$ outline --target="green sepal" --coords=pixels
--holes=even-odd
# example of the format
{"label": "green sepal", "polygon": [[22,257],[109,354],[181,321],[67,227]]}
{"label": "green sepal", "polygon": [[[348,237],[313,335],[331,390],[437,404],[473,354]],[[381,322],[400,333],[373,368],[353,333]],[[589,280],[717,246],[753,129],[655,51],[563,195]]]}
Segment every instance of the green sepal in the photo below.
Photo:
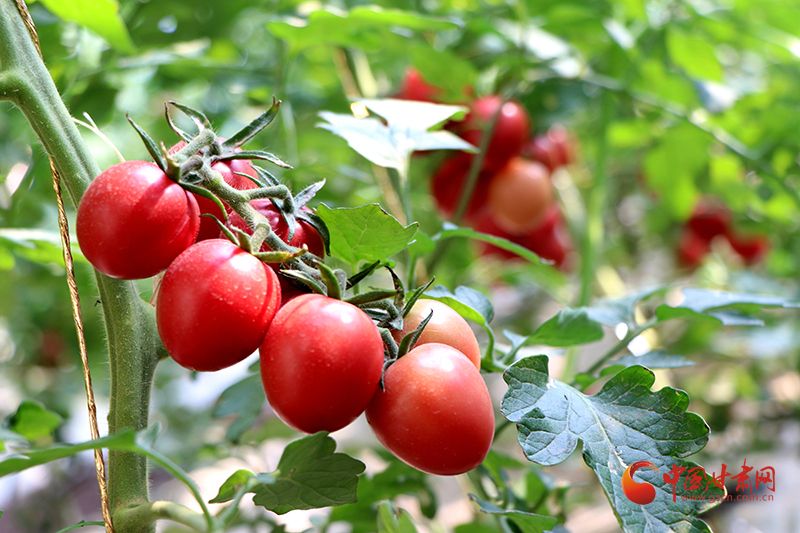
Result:
{"label": "green sepal", "polygon": [[178,127],[174,122],[169,111],[169,104],[165,102],[165,116],[168,124],[174,133],[179,136],[182,140],[188,144],[192,139],[192,135]]}
{"label": "green sepal", "polygon": [[299,270],[281,270],[280,273],[287,277],[300,282],[309,288],[315,293],[325,295],[327,295],[326,286],[319,280],[318,280],[307,273]]}
{"label": "green sepal", "polygon": [[293,167],[273,154],[262,150],[247,150],[238,152],[228,153],[214,158],[215,161],[226,161],[240,159],[252,160],[253,159],[267,161],[286,169],[292,169]]}
{"label": "green sepal", "polygon": [[428,288],[433,284],[435,280],[435,276],[430,279],[430,281],[423,286],[418,288],[411,292],[407,299],[402,313],[403,317],[406,317],[413,307],[415,303],[419,300]]}
{"label": "green sepal", "polygon": [[399,345],[398,354],[398,358],[408,353],[415,345],[422,333],[425,327],[433,316],[433,311],[431,310],[427,317],[411,332],[404,336]]}
{"label": "green sepal", "polygon": [[168,104],[172,105],[184,113],[197,127],[200,132],[206,129],[212,129],[209,119],[201,112],[185,105],[173,101],[169,101]]}
{"label": "green sepal", "polygon": [[329,297],[341,300],[344,290],[344,284],[346,281],[343,277],[343,271],[338,269],[335,271],[321,261],[315,260],[314,263],[318,269],[327,288],[327,294]]}
{"label": "green sepal", "polygon": [[300,208],[306,205],[326,183],[326,179],[323,179],[310,185],[298,193],[294,197],[294,206],[296,210],[300,210]]}
{"label": "green sepal", "polygon": [[265,263],[282,263],[298,257],[308,252],[305,248],[297,251],[297,252],[277,251],[257,252],[251,254]]}
{"label": "green sepal", "polygon": [[281,102],[273,96],[273,102],[269,109],[263,113],[231,137],[226,140],[222,145],[223,149],[229,150],[242,145],[250,140],[273,121],[279,112]]}
{"label": "green sepal", "polygon": [[346,284],[346,288],[349,289],[355,286],[361,281],[370,275],[378,268],[386,264],[378,260],[368,265],[348,279]]}
{"label": "green sepal", "polygon": [[265,169],[261,167],[256,165],[251,165],[256,171],[258,178],[245,174],[249,179],[257,184],[262,187],[276,186],[280,184],[279,180],[273,175]]}
{"label": "green sepal", "polygon": [[158,147],[153,139],[126,113],[126,118],[136,131],[143,142],[148,152],[160,169],[166,173],[171,179],[175,179],[168,170],[167,162],[162,151]]}
{"label": "green sepal", "polygon": [[302,210],[297,210],[295,214],[295,218],[299,218],[310,224],[319,234],[323,241],[325,253],[330,256],[330,233],[324,221],[314,212]]}
{"label": "green sepal", "polygon": [[394,297],[397,293],[393,290],[375,290],[355,295],[349,298],[345,299],[345,301],[354,305],[362,305]]}
{"label": "green sepal", "polygon": [[178,183],[185,189],[199,196],[201,196],[212,201],[222,212],[224,221],[227,222],[228,218],[227,211],[223,202],[215,195],[205,188],[190,183],[182,182]]}

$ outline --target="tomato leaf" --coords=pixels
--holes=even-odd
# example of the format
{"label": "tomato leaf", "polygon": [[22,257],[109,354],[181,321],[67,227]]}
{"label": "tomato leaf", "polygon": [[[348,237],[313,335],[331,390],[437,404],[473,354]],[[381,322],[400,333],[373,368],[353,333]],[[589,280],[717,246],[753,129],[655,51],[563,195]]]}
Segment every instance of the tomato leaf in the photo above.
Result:
{"label": "tomato leaf", "polygon": [[690,366],[694,366],[695,363],[679,355],[671,355],[662,350],[658,350],[649,352],[639,356],[631,354],[625,355],[611,361],[611,365],[619,365],[626,367],[637,365],[652,369],[678,368]]}
{"label": "tomato leaf", "polygon": [[287,445],[279,462],[277,471],[267,476],[260,475],[255,478],[258,482],[252,488],[254,503],[278,514],[284,514],[292,510],[303,509],[313,509],[357,502],[356,493],[359,475],[365,470],[365,464],[345,454],[333,452],[337,443],[324,431],[297,440]]}
{"label": "tomato leaf", "polygon": [[238,470],[227,479],[220,488],[217,495],[208,503],[223,503],[231,500],[235,497],[235,493],[240,490],[243,486],[247,484],[249,480],[255,477],[253,473],[243,469]]}
{"label": "tomato leaf", "polygon": [[456,310],[461,316],[478,324],[484,326],[489,324],[494,317],[494,310],[492,305],[488,298],[482,293],[470,287],[464,286],[458,286],[453,294],[450,290],[440,284],[432,288],[425,292],[425,296],[442,302]]}
{"label": "tomato leaf", "polygon": [[482,512],[505,517],[516,525],[522,533],[543,533],[553,527],[556,524],[557,518],[516,510],[506,510],[490,502],[479,499],[474,494],[470,494],[470,498],[480,506]]}
{"label": "tomato leaf", "polygon": [[382,501],[378,506],[378,518],[377,523],[378,529],[378,533],[416,533],[416,528],[408,512],[403,509],[398,509],[397,514],[389,501]]}
{"label": "tomato leaf", "polygon": [[588,343],[600,340],[603,336],[603,330],[601,325],[590,318],[588,313],[582,309],[574,309],[567,307],[548,320],[538,328],[534,334],[529,337],[526,342],[532,344],[539,344],[563,347]]}
{"label": "tomato leaf", "polygon": [[621,323],[625,324],[630,328],[634,327],[637,321],[635,316],[636,308],[638,304],[654,295],[666,292],[667,288],[662,286],[654,286],[626,296],[621,298],[609,299],[601,299],[595,302],[592,306],[583,308],[591,319],[603,325],[613,327]]}
{"label": "tomato leaf", "polygon": [[15,413],[6,418],[3,422],[2,427],[18,434],[30,441],[34,441],[50,435],[62,424],[63,418],[58,414],[45,408],[45,406],[38,402],[29,400],[25,400],[20,405]]}
{"label": "tomato leaf", "polygon": [[[63,252],[60,234],[56,231],[32,228],[0,228],[0,270],[13,268],[14,264],[13,254],[39,264],[54,264],[63,268],[64,264]],[[77,240],[71,240],[73,259],[76,263],[89,264],[78,248]]]}
{"label": "tomato leaf", "polygon": [[702,316],[712,317],[726,326],[737,325],[763,325],[762,321],[749,316],[753,312],[762,308],[800,308],[800,302],[793,302],[780,297],[765,295],[734,293],[696,288],[682,288],[683,301],[675,306],[661,305],[656,309],[656,315],[661,322],[675,318],[690,318]]}
{"label": "tomato leaf", "polygon": [[47,9],[63,20],[76,22],[90,29],[102,37],[114,48],[124,53],[131,53],[135,51],[135,47],[122,18],[119,13],[119,3],[115,0],[41,0]]}
{"label": "tomato leaf", "polygon": [[253,374],[232,385],[222,392],[213,411],[213,416],[219,418],[233,415],[237,415],[226,431],[226,438],[235,443],[239,442],[243,433],[257,421],[261,414],[265,401],[263,386],[259,374]]}
{"label": "tomato leaf", "polygon": [[[672,489],[661,474],[669,472],[673,466],[691,468],[697,465],[681,459],[702,449],[708,440],[709,429],[701,417],[686,411],[690,400],[685,392],[666,387],[656,392],[650,390],[655,378],[651,371],[640,366],[629,367],[611,378],[596,395],[588,396],[548,375],[548,358],[542,355],[524,358],[510,366],[503,377],[509,386],[501,404],[501,411],[507,419],[517,424],[519,443],[529,460],[544,465],[558,464],[571,455],[580,439],[583,444],[583,459],[595,472],[625,532],[644,532],[646,527],[661,531],[711,532],[708,526],[695,516],[716,505],[711,501],[683,500],[680,496],[688,493],[683,489],[684,482],[678,483],[674,503]],[[657,489],[654,503],[644,506],[632,503],[622,492],[622,474],[628,466],[639,460],[651,461],[660,472],[644,472],[641,477]],[[717,499],[725,493],[712,483],[705,495]]]}
{"label": "tomato leaf", "polygon": [[273,100],[269,109],[260,115],[246,126],[229,138],[224,141],[222,145],[224,149],[230,149],[241,146],[250,140],[258,133],[270,124],[275,118],[279,111],[281,102],[277,100],[273,95]]}
{"label": "tomato leaf", "polygon": [[360,261],[372,262],[385,259],[403,250],[412,242],[419,224],[415,223],[405,227],[376,203],[355,208],[330,208],[321,203],[317,209],[317,214],[329,228],[331,255],[339,258],[352,265],[357,265]]}

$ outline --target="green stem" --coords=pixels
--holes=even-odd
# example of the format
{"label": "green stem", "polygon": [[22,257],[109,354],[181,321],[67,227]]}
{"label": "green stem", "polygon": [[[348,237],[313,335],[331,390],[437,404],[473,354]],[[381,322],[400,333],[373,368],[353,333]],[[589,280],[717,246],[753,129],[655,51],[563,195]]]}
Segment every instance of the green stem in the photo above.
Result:
{"label": "green stem", "polygon": [[154,501],[128,507],[119,511],[120,522],[127,524],[134,524],[141,528],[152,527],[157,520],[168,520],[188,527],[196,531],[210,533],[218,530],[215,526],[208,524],[203,515],[177,503],[165,501]]}
{"label": "green stem", "polygon": [[631,330],[617,343],[611,348],[599,359],[585,371],[592,376],[597,372],[613,357],[628,346],[632,340],[657,323],[657,317],[652,317],[651,319]]}
{"label": "green stem", "polygon": [[[15,0],[0,0],[0,98],[11,101],[23,112],[57,170],[72,201],[76,204],[99,170],[68,112],[50,75],[37,50]],[[155,367],[164,350],[157,334],[153,308],[141,300],[133,283],[109,278],[96,271],[96,281],[102,305],[108,345],[111,378],[110,391],[109,430],[110,435],[124,428],[139,430],[147,428],[152,380]],[[108,495],[113,516],[123,508],[148,501],[147,461],[145,457],[131,452],[110,451],[108,468]],[[134,528],[118,527],[115,533],[148,533],[154,530],[152,525]]]}

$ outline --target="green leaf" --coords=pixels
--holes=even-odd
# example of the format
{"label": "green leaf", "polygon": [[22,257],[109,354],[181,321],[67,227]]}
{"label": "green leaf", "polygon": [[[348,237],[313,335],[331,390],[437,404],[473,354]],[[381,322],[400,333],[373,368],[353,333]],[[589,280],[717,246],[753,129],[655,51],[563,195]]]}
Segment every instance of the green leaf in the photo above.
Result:
{"label": "green leaf", "polygon": [[321,203],[317,209],[317,214],[325,223],[330,233],[331,243],[331,255],[341,259],[352,265],[356,265],[361,261],[372,262],[385,259],[403,250],[412,242],[417,231],[418,223],[403,227],[393,216],[384,211],[377,203],[355,208],[330,208]]}
{"label": "green leaf", "polygon": [[414,151],[446,149],[475,151],[475,147],[448,131],[427,131],[432,127],[445,121],[457,113],[465,111],[463,107],[412,101],[388,99],[380,100],[361,100],[370,110],[386,119],[388,125],[373,117],[358,118],[350,114],[340,114],[324,111],[318,115],[327,122],[318,125],[345,139],[352,148],[365,158],[379,166],[401,170],[406,167],[409,155]]}
{"label": "green leaf", "polygon": [[47,9],[63,20],[75,22],[88,28],[104,38],[114,48],[124,53],[132,53],[136,50],[122,18],[119,13],[119,3],[115,0],[41,0]]}
{"label": "green leaf", "polygon": [[646,300],[652,296],[661,293],[666,292],[667,288],[660,286],[654,286],[626,296],[621,298],[611,299],[603,299],[599,300],[589,307],[583,307],[590,319],[604,325],[613,327],[621,323],[627,324],[629,328],[634,327],[637,322],[635,316],[636,306],[642,301]]}
{"label": "green leaf", "polygon": [[252,487],[254,503],[278,514],[284,514],[292,510],[303,509],[312,509],[346,504],[356,502],[356,492],[359,475],[365,470],[365,464],[343,453],[334,453],[336,442],[324,432],[320,432],[295,441],[287,445],[279,462],[277,471],[268,475],[258,475],[253,479],[258,482]]}
{"label": "green leaf", "polygon": [[44,437],[50,436],[63,422],[63,418],[58,414],[45,408],[41,403],[34,401],[27,400],[22,402],[15,413],[7,418],[3,423],[3,427],[17,433],[30,441],[35,441]]}
{"label": "green leaf", "polygon": [[[11,228],[0,228],[0,251],[9,251],[18,256],[39,264],[55,264],[63,268],[64,264],[60,233],[43,229]],[[77,241],[71,241],[73,260],[77,263],[89,263],[77,248]],[[13,267],[13,259],[11,266]]]}
{"label": "green leaf", "polygon": [[712,46],[707,40],[688,35],[678,30],[669,28],[666,35],[668,53],[672,62],[684,70],[687,75],[693,78],[720,81],[722,77],[723,70]]}
{"label": "green leaf", "polygon": [[399,509],[396,515],[389,501],[383,501],[378,506],[378,519],[377,521],[378,533],[416,533],[416,528],[410,516],[404,509]]}
{"label": "green leaf", "polygon": [[[711,501],[681,500],[683,482],[678,484],[677,501],[673,502],[672,490],[660,474],[668,472],[673,466],[692,467],[697,465],[681,459],[702,449],[708,440],[708,427],[699,415],[685,412],[690,400],[685,392],[666,387],[655,393],[650,390],[655,378],[652,372],[640,366],[629,367],[611,378],[596,395],[587,396],[564,383],[550,378],[548,374],[548,360],[546,356],[534,356],[520,360],[509,367],[503,378],[510,385],[501,403],[501,411],[507,419],[517,424],[519,442],[528,459],[543,465],[553,465],[564,461],[576,448],[579,439],[583,442],[583,459],[594,471],[626,532],[663,531],[710,532],[709,527],[695,516],[716,504]],[[621,490],[622,474],[628,466],[639,460],[651,461],[661,473],[646,473],[641,476],[656,488],[656,500],[645,506],[631,503]],[[706,495],[720,497],[724,492],[712,485]]]}
{"label": "green leaf", "polygon": [[386,43],[385,36],[396,28],[404,28],[415,31],[443,31],[459,28],[454,21],[428,17],[412,12],[370,6],[354,8],[349,13],[339,14],[317,9],[304,21],[295,18],[285,21],[270,22],[269,29],[273,35],[290,43],[292,50],[296,52],[310,47],[322,45],[371,50],[379,50],[384,48]]}
{"label": "green leaf", "polygon": [[[473,86],[478,76],[478,72],[472,63],[448,50],[437,50],[433,48],[420,46],[410,49],[411,61],[425,80],[435,86],[444,90],[445,96],[449,101],[461,99],[463,101],[465,89]],[[444,70],[441,65],[448,65]]]}
{"label": "green leaf", "polygon": [[461,316],[482,326],[488,325],[494,317],[494,310],[492,305],[488,298],[482,293],[470,287],[462,286],[457,287],[454,293],[450,292],[445,286],[438,285],[425,292],[425,297],[437,300],[446,304],[458,312]]}
{"label": "green leaf", "polygon": [[794,302],[778,297],[765,295],[733,293],[696,288],[685,288],[681,290],[684,297],[682,302],[675,306],[661,305],[656,310],[656,314],[659,320],[663,321],[675,318],[688,318],[706,316],[713,318],[727,326],[738,325],[763,325],[762,321],[748,315],[762,308],[800,308],[800,302]]}
{"label": "green leaf", "polygon": [[235,419],[228,428],[226,432],[226,438],[233,442],[239,442],[243,433],[257,421],[261,414],[265,401],[263,386],[259,374],[254,374],[230,386],[221,394],[213,412],[214,417],[223,417],[231,415],[236,415]]}
{"label": "green leaf", "polygon": [[695,366],[693,362],[679,355],[671,355],[662,350],[649,352],[639,356],[629,354],[613,360],[611,364],[616,366],[619,365],[626,367],[637,365],[652,369],[678,368],[690,366]]}
{"label": "green leaf", "polygon": [[240,490],[251,479],[255,476],[252,472],[242,469],[238,470],[227,479],[220,488],[217,495],[208,503],[223,503],[232,500],[235,496],[236,492]]}
{"label": "green leaf", "polygon": [[505,517],[516,524],[522,533],[543,533],[553,527],[557,521],[555,517],[544,516],[516,510],[506,510],[490,502],[482,500],[471,494],[470,496],[472,500],[479,504],[482,512]]}
{"label": "green leaf", "polygon": [[563,347],[593,342],[599,340],[603,337],[603,330],[601,324],[589,318],[589,313],[584,309],[574,309],[567,307],[559,312],[553,317],[540,326],[533,335],[529,336],[526,343]]}

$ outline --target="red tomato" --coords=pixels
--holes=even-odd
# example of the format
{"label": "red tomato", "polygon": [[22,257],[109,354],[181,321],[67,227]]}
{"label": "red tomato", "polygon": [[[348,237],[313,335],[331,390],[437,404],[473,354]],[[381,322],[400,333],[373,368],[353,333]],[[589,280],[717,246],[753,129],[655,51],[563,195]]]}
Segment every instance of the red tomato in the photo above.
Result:
{"label": "red tomato", "polygon": [[769,251],[770,247],[770,243],[769,238],[765,235],[742,236],[729,232],[727,236],[733,250],[740,255],[746,264],[751,265],[760,262],[766,255]]}
{"label": "red tomato", "polygon": [[730,228],[731,222],[730,211],[723,205],[717,204],[705,201],[701,201],[687,222],[687,226],[698,236],[705,240],[710,241],[716,237],[727,233]]}
{"label": "red tomato", "polygon": [[711,251],[710,241],[698,235],[689,229],[683,233],[679,241],[677,252],[679,263],[683,266],[689,268],[698,268],[702,263],[704,258]]}
{"label": "red tomato", "polygon": [[474,364],[476,368],[480,369],[481,354],[479,345],[475,335],[466,320],[448,305],[435,300],[420,298],[414,305],[408,315],[404,318],[403,329],[399,331],[392,331],[393,338],[399,343],[404,336],[416,329],[423,320],[433,311],[433,315],[420,336],[415,346],[432,343],[439,343],[449,345],[463,354]]}
{"label": "red tomato", "polygon": [[[433,176],[431,183],[432,194],[443,216],[448,218],[452,217],[456,209],[466,182],[474,156],[464,152],[459,152],[445,160]],[[469,219],[478,213],[485,206],[488,184],[490,175],[482,171],[478,178],[465,214],[465,218]]]}
{"label": "red tomato", "polygon": [[[243,190],[258,188],[257,184],[251,180],[236,173],[242,173],[257,178],[257,173],[249,160],[231,160],[227,161],[219,161],[211,165],[212,169],[220,173],[227,184],[236,189]],[[220,233],[217,223],[209,217],[201,217],[200,228],[196,241],[218,238]],[[198,204],[201,214],[211,214],[223,221],[223,214],[214,202],[206,198],[193,194]],[[174,154],[186,145],[185,141],[181,141],[168,150],[168,154]],[[238,147],[235,151],[242,151]]]}
{"label": "red tomato", "polygon": [[406,100],[433,102],[437,102],[437,96],[441,95],[442,90],[426,82],[419,71],[412,67],[410,67],[406,70],[400,91],[395,98]]}
{"label": "red tomato", "polygon": [[124,279],[140,279],[150,277],[166,269],[174,259],[194,242],[200,223],[197,203],[193,197],[172,180],[155,164],[142,161],[127,161],[113,166],[101,173],[90,185],[80,202],[77,213],[76,232],[82,252],[97,270],[110,277]]}
{"label": "red tomato", "polygon": [[497,170],[513,157],[519,155],[528,139],[531,125],[529,115],[522,105],[514,101],[503,102],[501,96],[493,95],[476,99],[470,107],[470,112],[464,123],[461,136],[467,141],[476,146],[480,146],[482,132],[488,123],[492,120],[499,108],[500,113],[484,159],[483,168],[487,170]]}
{"label": "red tomato", "polygon": [[199,371],[213,371],[228,367],[246,358],[259,347],[278,309],[281,299],[279,282],[274,271],[250,254],[226,240],[210,239],[193,245],[176,259],[167,270],[158,291],[156,310],[158,332],[168,352],[180,366]]}
{"label": "red tomato", "polygon": [[478,466],[486,456],[491,446],[494,433],[494,415],[491,397],[479,372],[471,362],[457,350],[444,344],[432,343],[418,346],[390,366],[384,376],[384,391],[378,390],[366,410],[367,420],[379,441],[393,454],[411,466],[425,472],[441,475],[454,475],[466,472]]}
{"label": "red tomato", "polygon": [[[559,267],[568,268],[567,260],[571,250],[571,246],[568,234],[563,225],[561,212],[558,205],[554,204],[549,207],[543,220],[538,227],[522,235],[512,235],[500,228],[494,220],[491,213],[487,211],[477,220],[476,229],[481,232],[502,237],[528,249],[545,259],[552,261]],[[490,244],[482,244],[480,250],[482,255],[493,255],[508,259],[519,259],[516,254]]]}
{"label": "red tomato", "polygon": [[540,163],[517,156],[491,178],[488,187],[487,205],[499,227],[512,234],[523,234],[540,226],[547,212],[547,208],[553,203],[553,189],[547,168]]}
{"label": "red tomato", "polygon": [[[298,219],[294,235],[287,244],[299,248],[306,244],[310,252],[320,257],[324,257],[324,243],[322,238],[314,227],[306,221]],[[286,242],[289,234],[289,228],[279,211],[269,199],[258,199],[250,201],[252,206],[267,218],[272,229],[279,238]],[[231,213],[228,222],[229,226],[241,229],[251,236],[253,231],[237,213]],[[268,251],[271,249],[264,243],[260,251]],[[307,212],[311,212],[307,207],[300,208]]]}
{"label": "red tomato", "polygon": [[570,136],[567,130],[561,125],[557,124],[550,128],[547,133],[536,137],[529,143],[525,151],[529,155],[534,159],[545,165],[551,172],[558,168],[572,163],[575,159],[575,142]]}
{"label": "red tomato", "polygon": [[268,401],[276,413],[287,425],[304,432],[335,431],[348,425],[362,413],[377,390],[383,367],[383,343],[377,328],[367,314],[352,304],[317,294],[306,294],[295,298],[280,309],[261,346],[261,376]]}

